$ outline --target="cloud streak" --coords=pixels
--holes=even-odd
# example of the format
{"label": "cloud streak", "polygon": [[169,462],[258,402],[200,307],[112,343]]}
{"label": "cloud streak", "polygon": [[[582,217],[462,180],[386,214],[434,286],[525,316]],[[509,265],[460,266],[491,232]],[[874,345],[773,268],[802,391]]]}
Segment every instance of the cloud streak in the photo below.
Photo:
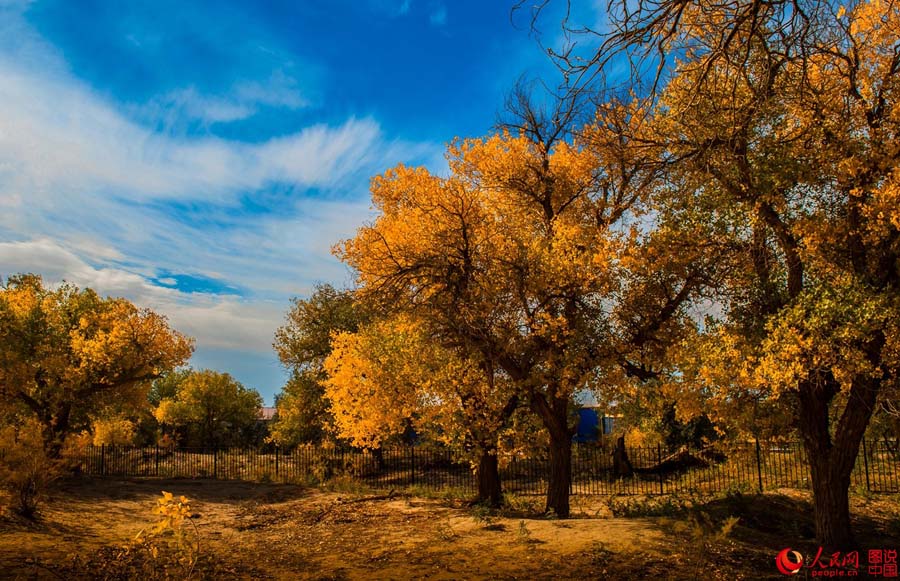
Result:
{"label": "cloud streak", "polygon": [[[392,158],[414,157],[427,151],[428,146],[386,140],[376,120],[351,118],[336,126],[316,124],[289,135],[258,143],[244,143],[212,137],[180,138],[158,134],[128,119],[76,81],[34,77],[7,61],[0,60],[0,107],[4,108],[0,120],[0,171],[5,175],[6,193],[68,191],[116,191],[133,199],[222,199],[237,192],[260,189],[280,182],[304,188],[336,187],[346,183],[346,179]],[[225,118],[241,114],[239,106],[223,105],[209,114]],[[17,183],[17,191],[10,191],[10,182]]]}
{"label": "cloud streak", "polygon": [[255,115],[263,108],[272,108],[294,110],[306,107],[310,104],[298,87],[296,80],[277,70],[267,82],[251,81],[243,81],[236,83],[223,95],[208,95],[191,86],[168,92],[135,109],[138,116],[153,124],[161,124],[168,129],[178,129],[196,121],[206,126],[218,123],[228,123],[247,119]]}
{"label": "cloud streak", "polygon": [[[224,95],[204,95],[192,89],[161,96],[140,110],[114,101],[73,76],[60,56],[31,29],[11,18],[0,24],[0,204],[0,275],[36,271],[52,284],[64,279],[107,295],[121,296],[168,316],[174,327],[198,339],[198,350],[230,351],[260,361],[270,359],[273,332],[282,321],[290,296],[307,294],[315,281],[349,282],[349,273],[330,253],[330,247],[370,217],[367,178],[400,161],[433,163],[442,147],[388,138],[375,118],[350,116],[336,123],[316,123],[282,136],[247,142],[211,136],[176,135],[147,120],[168,108],[182,108],[176,114],[210,123],[244,119],[262,108],[299,108],[307,105],[292,80],[276,75],[266,83],[237,82]],[[218,292],[189,292],[178,283],[192,277],[216,280]],[[260,386],[269,400],[278,386]]]}
{"label": "cloud streak", "polygon": [[40,265],[39,271],[50,285],[66,280],[82,288],[91,287],[103,296],[126,297],[140,305],[167,315],[175,328],[197,339],[198,343],[207,347],[264,352],[270,351],[273,331],[283,317],[283,305],[273,301],[246,302],[237,296],[224,294],[194,294],[155,285],[140,274],[121,267],[91,265],[71,250],[46,237],[23,242],[0,242],[0,264],[6,272],[1,275],[33,271],[35,265]]}

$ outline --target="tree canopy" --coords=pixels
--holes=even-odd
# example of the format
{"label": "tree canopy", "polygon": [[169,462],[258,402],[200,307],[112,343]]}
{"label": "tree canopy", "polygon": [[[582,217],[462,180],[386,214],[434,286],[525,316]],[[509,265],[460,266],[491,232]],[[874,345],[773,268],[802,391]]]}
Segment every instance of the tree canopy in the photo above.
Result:
{"label": "tree canopy", "polygon": [[257,391],[247,388],[228,374],[209,370],[189,372],[176,387],[174,396],[162,398],[154,413],[160,424],[180,429],[183,443],[190,445],[215,446],[238,445],[251,443],[255,437],[255,430],[262,399]]}
{"label": "tree canopy", "polygon": [[294,298],[284,324],[276,331],[274,347],[281,362],[290,372],[290,378],[276,399],[277,418],[272,428],[272,438],[282,444],[293,444],[301,442],[318,442],[328,436],[332,420],[324,394],[323,382],[325,378],[323,363],[331,352],[332,336],[338,332],[354,332],[369,316],[350,291],[337,289],[327,284],[319,284],[308,299]]}
{"label": "tree canopy", "polygon": [[427,333],[427,328],[408,316],[399,315],[386,319],[377,320],[352,333],[340,333],[333,339],[333,351],[324,364],[328,377],[325,383],[325,391],[338,433],[358,446],[375,448],[413,428],[418,435],[446,445],[459,458],[477,466],[480,500],[496,505],[500,503],[502,492],[497,468],[500,437],[519,402],[516,391],[506,377],[480,360],[469,358],[461,352],[443,346]]}
{"label": "tree canopy", "polygon": [[94,412],[127,399],[144,400],[151,380],[186,362],[192,351],[192,341],[169,327],[165,318],[148,309],[141,309],[125,299],[100,297],[90,289],[80,290],[72,284],[63,284],[55,289],[47,288],[40,277],[33,275],[11,276],[0,289],[0,394],[4,405],[40,420],[48,444],[57,452],[65,436],[87,427]]}
{"label": "tree canopy", "polygon": [[409,312],[430,327],[432,334],[447,344],[502,370],[514,390],[541,418],[551,437],[551,473],[548,508],[567,516],[572,426],[568,425],[574,394],[581,389],[630,376],[652,377],[660,356],[685,322],[683,309],[703,282],[704,270],[700,253],[674,239],[664,224],[652,229],[648,205],[657,183],[659,159],[638,156],[634,145],[623,138],[636,112],[619,103],[600,109],[595,119],[573,138],[569,106],[548,114],[520,99],[514,131],[504,130],[486,138],[457,141],[447,149],[450,177],[438,177],[421,168],[396,167],[373,180],[372,193],[378,217],[339,249],[339,255],[359,273],[359,295],[387,310]]}
{"label": "tree canopy", "polygon": [[602,66],[624,56],[642,72],[654,71],[652,84],[631,83],[629,90],[648,112],[648,121],[636,135],[643,143],[664,148],[671,193],[664,201],[665,211],[717,225],[714,239],[720,260],[731,267],[720,289],[722,312],[683,353],[683,400],[703,400],[708,409],[728,413],[737,401],[781,402],[792,411],[807,451],[816,507],[816,531],[821,543],[838,547],[852,544],[847,493],[860,442],[878,402],[897,385],[900,315],[900,218],[898,200],[898,83],[900,75],[900,10],[894,3],[877,0],[846,2],[740,2],[662,0],[651,2],[610,2],[610,30],[602,34],[598,51],[588,58],[561,54],[576,91],[594,89],[584,81],[603,79]]}

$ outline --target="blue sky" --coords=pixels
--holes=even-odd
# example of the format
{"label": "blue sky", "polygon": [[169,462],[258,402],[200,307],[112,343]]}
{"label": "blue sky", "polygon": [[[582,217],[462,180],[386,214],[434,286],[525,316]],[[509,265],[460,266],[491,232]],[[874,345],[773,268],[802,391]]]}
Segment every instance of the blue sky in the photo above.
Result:
{"label": "blue sky", "polygon": [[[456,136],[480,136],[491,130],[507,92],[521,75],[557,81],[554,67],[528,30],[528,15],[511,16],[512,1],[368,0],[229,2],[0,1],[0,254],[0,275],[36,271],[51,283],[65,279],[112,296],[123,296],[167,315],[173,326],[197,339],[192,365],[230,372],[271,403],[286,378],[270,346],[292,296],[307,296],[315,282],[351,285],[353,275],[329,254],[331,247],[370,217],[368,178],[400,162],[443,171],[443,144]],[[555,45],[559,14],[547,12],[544,44]]]}

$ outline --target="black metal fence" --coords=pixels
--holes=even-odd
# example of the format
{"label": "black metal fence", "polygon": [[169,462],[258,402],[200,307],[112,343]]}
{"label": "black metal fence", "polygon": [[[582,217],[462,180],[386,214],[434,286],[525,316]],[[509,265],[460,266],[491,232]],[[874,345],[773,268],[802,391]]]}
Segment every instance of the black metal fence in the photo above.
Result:
{"label": "black metal fence", "polygon": [[[338,476],[352,478],[375,488],[393,488],[418,486],[434,490],[453,488],[473,492],[477,485],[471,465],[456,461],[448,450],[414,446],[387,448],[377,454],[367,451],[307,446],[284,449],[272,447],[257,449],[208,449],[112,446],[88,447],[73,458],[82,473],[89,475],[129,477],[199,478],[308,483],[323,482]],[[797,442],[781,443],[748,442],[700,450],[664,451],[662,447],[634,447],[626,449],[634,471],[630,477],[616,477],[610,450],[594,445],[574,446],[572,458],[574,494],[664,494],[680,492],[716,493],[810,487],[804,449]],[[888,441],[868,441],[863,443],[852,477],[851,489],[882,493],[900,492],[900,451],[895,443]],[[507,492],[542,495],[546,490],[549,461],[540,457],[502,457],[500,461],[503,486]]]}

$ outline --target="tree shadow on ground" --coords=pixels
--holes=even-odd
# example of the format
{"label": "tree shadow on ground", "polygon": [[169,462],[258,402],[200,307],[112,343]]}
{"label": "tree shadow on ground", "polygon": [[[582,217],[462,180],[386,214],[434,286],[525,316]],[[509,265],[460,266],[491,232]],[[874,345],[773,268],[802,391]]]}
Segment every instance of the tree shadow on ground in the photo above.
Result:
{"label": "tree shadow on ground", "polygon": [[[806,493],[795,493],[789,494],[771,494],[757,495],[735,494],[708,502],[699,508],[719,518],[734,516],[740,517],[740,526],[735,531],[735,538],[747,537],[747,540],[768,541],[771,547],[783,548],[791,543],[815,544],[814,506]],[[898,512],[884,508],[896,503],[896,499],[876,499],[872,500],[856,499],[851,510],[853,529],[859,546],[874,548],[898,544],[900,540],[900,529],[897,525]]]}
{"label": "tree shadow on ground", "polygon": [[46,512],[41,510],[38,511],[34,518],[27,518],[22,516],[10,509],[0,512],[0,535],[5,534],[12,534],[24,531],[52,535],[76,535],[81,533],[81,529],[76,527],[67,525],[49,520],[46,516]]}
{"label": "tree shadow on ground", "polygon": [[310,488],[292,484],[262,483],[239,481],[200,479],[134,479],[70,478],[57,483],[50,493],[51,499],[57,496],[74,497],[88,501],[94,501],[99,499],[122,500],[140,500],[148,496],[158,496],[163,490],[186,496],[190,499],[202,502],[231,502],[252,501],[264,504],[284,502],[304,497],[310,493]]}

